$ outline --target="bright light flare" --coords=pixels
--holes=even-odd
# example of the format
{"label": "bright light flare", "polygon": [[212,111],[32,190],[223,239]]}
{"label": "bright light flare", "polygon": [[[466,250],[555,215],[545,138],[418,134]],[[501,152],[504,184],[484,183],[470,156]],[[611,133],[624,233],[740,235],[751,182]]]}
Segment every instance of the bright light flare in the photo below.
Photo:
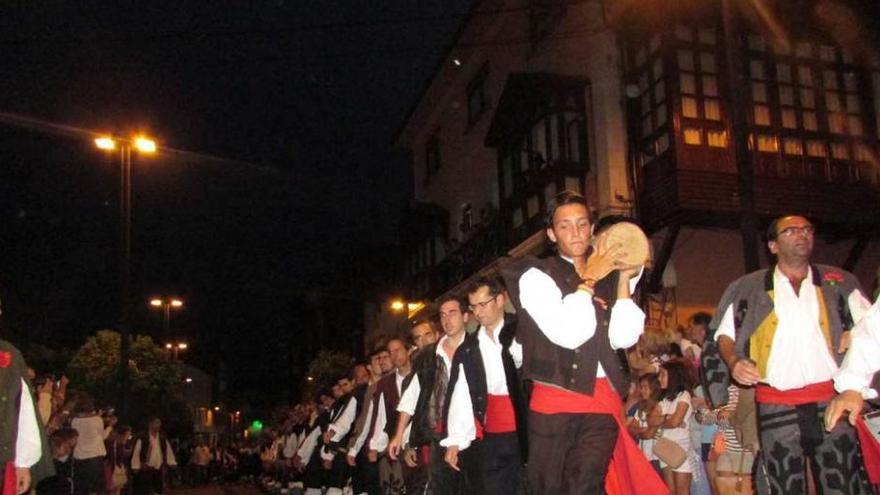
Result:
{"label": "bright light flare", "polygon": [[393,300],[390,305],[391,309],[395,311],[399,311],[403,310],[406,306],[406,304],[401,300]]}
{"label": "bright light flare", "polygon": [[170,303],[172,307],[178,308],[183,306],[183,301],[176,299],[175,299],[170,302]]}
{"label": "bright light flare", "polygon": [[186,377],[188,378],[185,378],[185,382],[188,383],[192,383],[193,381],[194,380],[190,377]]}
{"label": "bright light flare", "polygon": [[143,136],[139,136],[134,139],[133,143],[135,149],[142,153],[155,153],[157,149],[156,142]]}
{"label": "bright light flare", "polygon": [[102,150],[111,151],[116,149],[116,142],[113,138],[109,137],[99,137],[94,140],[96,147]]}
{"label": "bright light flare", "polygon": [[180,343],[177,345],[178,349],[182,350],[186,350],[188,348],[188,344],[186,343]]}
{"label": "bright light flare", "polygon": [[173,344],[169,343],[167,343],[165,347],[167,348],[165,349],[169,349],[169,350],[173,348]]}
{"label": "bright light flare", "polygon": [[163,305],[163,301],[160,299],[154,299],[150,300],[150,305],[154,307],[159,307]]}

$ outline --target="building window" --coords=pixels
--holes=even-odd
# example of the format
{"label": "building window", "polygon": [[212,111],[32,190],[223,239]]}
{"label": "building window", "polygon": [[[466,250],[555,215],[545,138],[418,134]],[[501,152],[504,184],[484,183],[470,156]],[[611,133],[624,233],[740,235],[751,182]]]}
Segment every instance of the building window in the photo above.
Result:
{"label": "building window", "polygon": [[476,124],[480,118],[490,107],[487,85],[489,70],[488,64],[484,64],[477,74],[470,82],[467,87],[468,123],[469,128]]}
{"label": "building window", "polygon": [[441,164],[440,141],[437,135],[435,133],[428,141],[425,148],[425,156],[426,178],[429,178],[439,171]]}

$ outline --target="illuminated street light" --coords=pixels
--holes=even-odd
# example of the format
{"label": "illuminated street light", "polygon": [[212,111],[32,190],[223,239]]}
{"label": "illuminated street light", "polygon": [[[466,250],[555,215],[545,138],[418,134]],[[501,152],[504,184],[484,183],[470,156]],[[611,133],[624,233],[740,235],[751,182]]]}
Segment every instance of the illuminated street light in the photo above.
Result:
{"label": "illuminated street light", "polygon": [[188,344],[184,342],[169,342],[165,344],[165,349],[172,352],[174,360],[178,360],[180,351],[186,351],[188,348]]}
{"label": "illuminated street light", "polygon": [[401,300],[395,300],[391,302],[390,306],[393,311],[402,311],[406,306],[406,304]]}
{"label": "illuminated street light", "polygon": [[180,309],[183,305],[183,301],[176,298],[166,299],[168,298],[154,298],[149,301],[150,306],[157,309],[162,309],[163,313],[163,333],[162,338],[167,339],[171,337],[170,325],[171,319],[171,308]]}
{"label": "illuminated street light", "polygon": [[190,377],[186,377],[185,380],[186,383],[192,383],[193,381],[194,380]]}
{"label": "illuminated street light", "polygon": [[157,148],[156,142],[148,138],[141,136],[139,136],[134,139],[134,148],[143,153],[151,154],[156,152]]}
{"label": "illuminated street light", "polygon": [[100,149],[108,151],[116,150],[116,142],[113,138],[107,137],[99,137],[94,140],[96,146]]}

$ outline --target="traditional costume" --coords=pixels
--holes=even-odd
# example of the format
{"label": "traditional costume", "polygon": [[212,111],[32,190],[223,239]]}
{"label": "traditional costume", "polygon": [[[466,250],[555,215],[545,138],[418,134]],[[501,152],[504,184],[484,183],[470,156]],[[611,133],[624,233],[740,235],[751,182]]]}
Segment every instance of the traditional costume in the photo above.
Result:
{"label": "traditional costume", "polygon": [[369,439],[367,443],[369,450],[373,450],[379,453],[378,461],[381,493],[390,495],[405,493],[405,488],[400,461],[391,459],[387,452],[390,437],[394,434],[399,416],[396,410],[402,393],[406,388],[410,380],[406,378],[412,375],[402,376],[396,371],[383,377],[377,382],[376,391],[373,402],[371,424]]}
{"label": "traditional costume", "polygon": [[[0,462],[4,468],[2,495],[16,495],[16,468],[30,468],[39,462],[44,452],[45,441],[41,437],[41,431],[32,394],[25,380],[26,365],[20,352],[11,343],[0,339],[0,409],[3,419],[0,423]],[[32,485],[36,485],[39,480],[32,472]]]}
{"label": "traditional costume", "polygon": [[849,424],[840,424],[830,432],[824,431],[822,418],[834,391],[832,380],[842,356],[837,353],[842,335],[861,319],[870,305],[863,295],[858,282],[852,274],[832,266],[812,265],[797,291],[778,268],[760,270],[746,275],[730,284],[722,298],[711,326],[717,329],[715,339],[726,336],[734,340],[737,355],[755,361],[761,380],[755,391],[760,435],[761,461],[766,470],[771,494],[797,494],[806,492],[805,472],[806,460],[810,458],[814,480],[820,493],[869,494],[855,430]]}

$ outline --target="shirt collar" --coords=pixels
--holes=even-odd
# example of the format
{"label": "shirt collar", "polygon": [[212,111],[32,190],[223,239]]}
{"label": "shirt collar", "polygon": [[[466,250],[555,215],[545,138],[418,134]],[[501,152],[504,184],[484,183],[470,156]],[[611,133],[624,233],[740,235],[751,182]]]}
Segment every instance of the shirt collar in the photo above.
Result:
{"label": "shirt collar", "polygon": [[500,321],[493,330],[492,334],[494,337],[494,339],[490,338],[486,327],[481,325],[478,336],[485,338],[488,338],[497,344],[498,340],[498,336],[505,323],[504,316]]}

